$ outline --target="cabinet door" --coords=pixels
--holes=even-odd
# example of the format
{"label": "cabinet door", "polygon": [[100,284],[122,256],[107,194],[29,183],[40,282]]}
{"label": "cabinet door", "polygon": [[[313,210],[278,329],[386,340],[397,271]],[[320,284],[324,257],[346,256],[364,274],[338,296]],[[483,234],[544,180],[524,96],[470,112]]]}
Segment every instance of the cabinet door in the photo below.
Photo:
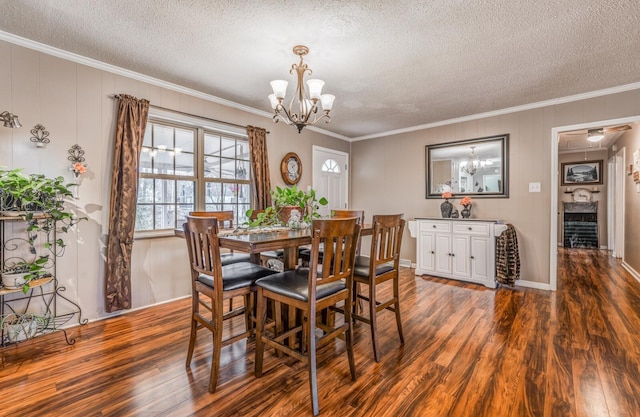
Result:
{"label": "cabinet door", "polygon": [[490,248],[489,246],[490,238],[480,237],[471,237],[471,276],[474,278],[487,281],[492,280],[490,268]]}
{"label": "cabinet door", "polygon": [[451,234],[435,234],[435,272],[450,275],[452,271],[451,240]]}
{"label": "cabinet door", "polygon": [[435,271],[435,234],[433,233],[420,232],[419,235],[417,245],[417,269],[421,271]]}
{"label": "cabinet door", "polygon": [[469,251],[470,253],[470,236],[466,235],[461,235],[453,234],[453,248],[452,253],[453,275],[457,278],[467,278],[471,276],[471,261]]}

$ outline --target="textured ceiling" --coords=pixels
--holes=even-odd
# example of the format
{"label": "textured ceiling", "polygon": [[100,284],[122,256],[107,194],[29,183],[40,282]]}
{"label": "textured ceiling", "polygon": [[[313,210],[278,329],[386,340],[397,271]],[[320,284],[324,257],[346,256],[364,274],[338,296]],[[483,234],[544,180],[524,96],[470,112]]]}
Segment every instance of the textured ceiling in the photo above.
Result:
{"label": "textured ceiling", "polygon": [[353,138],[639,82],[640,78],[640,0],[605,1],[601,0],[434,0],[358,1],[136,0],[4,0],[0,14],[0,30],[61,49],[196,90],[260,110],[271,111],[267,98],[271,79],[291,79],[288,70],[296,60],[290,49],[297,44],[306,44],[311,50],[306,60],[317,78],[325,80],[325,92],[337,95],[330,125],[321,124],[322,129]]}

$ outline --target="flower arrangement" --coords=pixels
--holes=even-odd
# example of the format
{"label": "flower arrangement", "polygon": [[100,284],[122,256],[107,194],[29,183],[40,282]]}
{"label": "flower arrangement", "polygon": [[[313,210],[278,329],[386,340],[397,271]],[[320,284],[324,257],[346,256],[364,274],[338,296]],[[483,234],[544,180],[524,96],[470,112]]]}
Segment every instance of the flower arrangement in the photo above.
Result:
{"label": "flower arrangement", "polygon": [[75,162],[77,163],[74,163],[71,169],[72,170],[75,177],[77,178],[80,174],[84,174],[85,173],[87,169],[85,165],[80,162]]}
{"label": "flower arrangement", "polygon": [[451,192],[446,191],[448,192],[443,192],[441,196],[443,198],[446,200],[449,200],[447,199],[452,198],[452,196]]}
{"label": "flower arrangement", "polygon": [[469,196],[465,196],[460,202],[461,205],[465,207],[471,205],[471,198]]}

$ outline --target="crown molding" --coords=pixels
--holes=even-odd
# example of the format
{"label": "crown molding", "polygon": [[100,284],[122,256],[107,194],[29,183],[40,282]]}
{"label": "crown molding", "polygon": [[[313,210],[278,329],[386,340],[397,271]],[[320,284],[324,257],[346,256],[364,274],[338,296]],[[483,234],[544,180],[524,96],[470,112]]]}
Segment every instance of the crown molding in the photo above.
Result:
{"label": "crown molding", "polygon": [[[212,95],[165,81],[93,59],[18,36],[4,31],[0,31],[0,40],[5,41],[23,47],[83,65],[153,85],[187,95],[263,117],[272,119],[273,114]],[[309,126],[305,129],[320,133],[326,136],[332,137],[346,141],[351,140],[348,137],[313,126]]]}
{"label": "crown molding", "polygon": [[[272,119],[273,114],[228,100],[129,70],[34,41],[0,30],[0,40],[40,52],[94,68],[144,82],[170,90],[256,115]],[[587,99],[634,90],[640,89],[640,82],[559,98],[553,99],[487,112],[399,129],[356,137],[349,137],[314,126],[304,127],[308,130],[349,142],[361,141],[417,131],[442,126],[492,117]]]}
{"label": "crown molding", "polygon": [[597,97],[640,89],[640,82],[615,87],[553,99],[487,112],[451,119],[426,124],[400,129],[352,138],[350,140],[351,142],[371,139],[411,132],[442,126],[492,117],[513,113],[550,106],[579,101]]}

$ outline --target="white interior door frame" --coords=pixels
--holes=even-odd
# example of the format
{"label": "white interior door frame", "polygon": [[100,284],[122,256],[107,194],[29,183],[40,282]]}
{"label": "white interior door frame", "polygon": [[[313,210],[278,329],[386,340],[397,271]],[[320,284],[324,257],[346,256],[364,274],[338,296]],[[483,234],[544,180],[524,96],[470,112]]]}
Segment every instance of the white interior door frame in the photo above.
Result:
{"label": "white interior door frame", "polygon": [[615,173],[613,195],[614,193],[614,217],[613,221],[614,225],[614,232],[615,250],[613,255],[617,258],[624,260],[624,242],[625,220],[625,176],[624,169],[626,162],[626,155],[625,148],[623,148],[618,150],[614,156],[615,164]]}
{"label": "white interior door frame", "polygon": [[341,173],[340,175],[343,175],[344,183],[344,202],[346,206],[340,208],[347,208],[350,204],[349,186],[350,182],[350,172],[349,174],[350,157],[349,153],[329,148],[313,145],[312,148],[312,159],[313,163],[312,170],[313,174],[312,179],[312,187],[317,190],[319,187],[320,178],[318,178],[319,172],[322,168],[321,166],[316,166],[318,159],[317,157],[321,154],[328,155],[326,154],[333,155],[339,160],[344,162],[345,166],[340,167]]}
{"label": "white interior door frame", "polygon": [[635,116],[623,118],[562,126],[551,128],[551,174],[550,199],[551,203],[550,210],[551,215],[550,230],[550,255],[549,286],[552,291],[557,291],[557,280],[558,226],[558,183],[559,175],[558,152],[559,134],[562,132],[582,129],[597,128],[606,125],[611,125],[626,124],[640,121],[640,116]]}

